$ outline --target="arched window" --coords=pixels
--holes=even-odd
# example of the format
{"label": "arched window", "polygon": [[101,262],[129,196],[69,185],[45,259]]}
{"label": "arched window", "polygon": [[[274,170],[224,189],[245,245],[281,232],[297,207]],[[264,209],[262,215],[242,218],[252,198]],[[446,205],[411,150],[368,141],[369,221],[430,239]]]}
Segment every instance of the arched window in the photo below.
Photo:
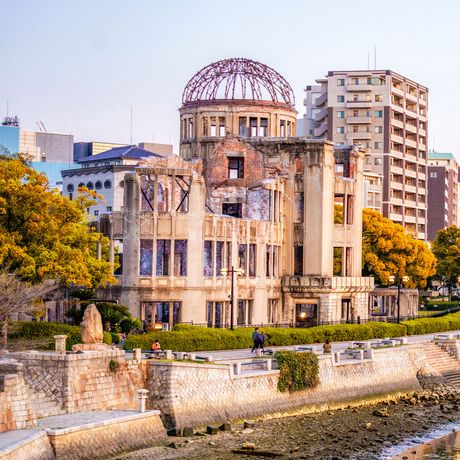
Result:
{"label": "arched window", "polygon": [[85,187],[85,184],[82,182],[78,184],[78,188]]}
{"label": "arched window", "polygon": [[67,191],[70,193],[74,191],[74,185],[72,184],[68,184],[67,187]]}
{"label": "arched window", "polygon": [[124,180],[122,180],[121,182],[120,180],[119,186],[122,188],[124,188]]}
{"label": "arched window", "polygon": [[107,189],[112,187],[112,184],[110,180],[106,180],[104,183],[104,187],[107,188]]}
{"label": "arched window", "polygon": [[87,183],[86,186],[89,190],[93,190],[94,186],[92,182],[91,181]]}
{"label": "arched window", "polygon": [[102,189],[102,183],[101,181],[97,181],[95,184],[95,188],[98,190]]}

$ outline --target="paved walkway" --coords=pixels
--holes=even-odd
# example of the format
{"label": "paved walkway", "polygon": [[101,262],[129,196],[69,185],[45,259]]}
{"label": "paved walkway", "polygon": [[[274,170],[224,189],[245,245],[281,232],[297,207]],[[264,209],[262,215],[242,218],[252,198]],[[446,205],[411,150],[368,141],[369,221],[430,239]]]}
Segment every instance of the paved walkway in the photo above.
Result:
{"label": "paved walkway", "polygon": [[[214,360],[218,361],[227,360],[251,358],[255,357],[255,353],[251,353],[251,349],[239,349],[235,350],[224,350],[201,352],[195,352],[199,356],[212,356]],[[425,334],[427,335],[407,336],[408,344],[414,344],[421,343],[433,340],[436,334]],[[342,351],[351,345],[351,341],[345,342],[332,342],[332,352]],[[266,346],[265,348],[275,350],[292,349],[292,346]],[[322,344],[314,344],[316,347],[318,352],[322,353]],[[460,334],[460,330],[458,331],[449,331],[448,334]],[[312,344],[306,344],[298,346],[311,346]]]}
{"label": "paved walkway", "polygon": [[0,433],[0,459],[1,457],[1,451],[5,450],[19,443],[29,440],[34,436],[48,429],[62,429],[92,424],[96,424],[132,415],[140,414],[138,411],[128,410],[111,410],[107,411],[93,411],[73,413],[42,418],[38,420],[38,426],[28,429],[16,430]]}

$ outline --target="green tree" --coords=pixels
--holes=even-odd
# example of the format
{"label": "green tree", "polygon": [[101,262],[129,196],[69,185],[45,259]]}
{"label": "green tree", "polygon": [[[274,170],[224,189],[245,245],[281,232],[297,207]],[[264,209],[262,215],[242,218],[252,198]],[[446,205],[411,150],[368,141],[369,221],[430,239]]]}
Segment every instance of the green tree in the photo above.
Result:
{"label": "green tree", "polygon": [[110,262],[97,258],[97,245],[108,246],[108,239],[96,232],[89,231],[85,216],[86,208],[95,202],[90,196],[83,194],[73,201],[64,197],[56,190],[50,190],[46,176],[32,169],[27,162],[19,156],[1,154],[0,159],[0,269],[9,273],[15,273],[20,279],[33,283],[38,283],[48,279],[57,279],[63,285],[78,285],[88,287],[97,287],[114,281]]}
{"label": "green tree", "polygon": [[403,227],[382,216],[379,212],[366,208],[363,212],[363,271],[365,275],[373,275],[379,284],[388,284],[389,276],[394,275],[400,278],[407,276],[411,277],[406,287],[424,287],[428,278],[435,274],[436,260],[433,254],[424,242],[415,239],[405,231]]}
{"label": "green tree", "polygon": [[434,254],[437,260],[437,276],[442,280],[444,285],[448,287],[450,296],[453,288],[457,283],[457,278],[460,274],[460,228],[456,226],[452,226],[438,231],[431,247]]}

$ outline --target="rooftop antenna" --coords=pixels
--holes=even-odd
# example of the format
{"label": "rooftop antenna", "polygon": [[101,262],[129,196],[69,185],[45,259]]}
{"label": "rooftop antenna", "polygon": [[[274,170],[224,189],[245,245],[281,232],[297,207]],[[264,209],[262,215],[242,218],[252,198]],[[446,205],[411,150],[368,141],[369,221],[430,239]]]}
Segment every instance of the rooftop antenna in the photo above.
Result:
{"label": "rooftop antenna", "polygon": [[130,143],[132,146],[132,130],[133,114],[133,108],[131,104],[130,113]]}
{"label": "rooftop antenna", "polygon": [[374,47],[374,70],[378,69],[377,68],[377,49],[375,45]]}
{"label": "rooftop antenna", "polygon": [[47,132],[47,131],[43,122],[41,120],[40,122],[42,129],[43,127],[43,132]]}
{"label": "rooftop antenna", "polygon": [[371,69],[370,68],[370,53],[368,50],[367,57],[367,70]]}
{"label": "rooftop antenna", "polygon": [[37,120],[36,123],[40,131],[41,132],[42,132],[42,128]]}
{"label": "rooftop antenna", "polygon": [[7,98],[6,103],[6,116],[9,117],[9,101]]}

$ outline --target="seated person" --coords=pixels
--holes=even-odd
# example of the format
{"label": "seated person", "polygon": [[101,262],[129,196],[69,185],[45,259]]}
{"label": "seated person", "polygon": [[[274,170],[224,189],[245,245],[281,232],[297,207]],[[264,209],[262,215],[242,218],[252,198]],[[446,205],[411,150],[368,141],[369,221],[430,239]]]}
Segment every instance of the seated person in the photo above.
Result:
{"label": "seated person", "polygon": [[159,340],[157,340],[152,344],[151,349],[153,351],[157,351],[161,350],[161,346],[160,345]]}
{"label": "seated person", "polygon": [[326,340],[323,346],[323,352],[326,353],[331,353],[332,346],[329,339],[326,339]]}

